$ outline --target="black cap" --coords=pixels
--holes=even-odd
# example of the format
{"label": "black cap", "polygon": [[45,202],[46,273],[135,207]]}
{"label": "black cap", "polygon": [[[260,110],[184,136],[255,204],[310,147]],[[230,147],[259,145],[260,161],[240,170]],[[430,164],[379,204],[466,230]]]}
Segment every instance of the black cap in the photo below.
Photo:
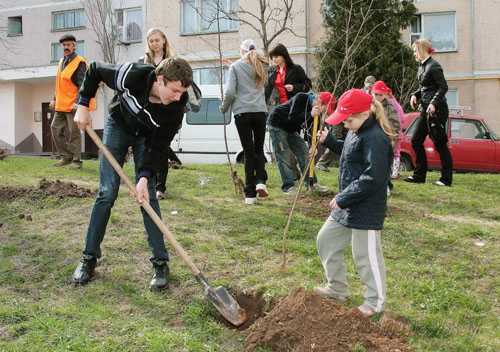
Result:
{"label": "black cap", "polygon": [[76,42],[76,37],[71,34],[66,34],[62,36],[59,40],[60,44],[61,43],[65,41],[71,41]]}

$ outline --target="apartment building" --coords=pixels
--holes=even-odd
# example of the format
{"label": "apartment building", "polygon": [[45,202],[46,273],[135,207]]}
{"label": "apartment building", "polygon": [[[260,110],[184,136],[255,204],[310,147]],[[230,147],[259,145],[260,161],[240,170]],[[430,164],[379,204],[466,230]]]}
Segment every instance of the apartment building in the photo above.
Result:
{"label": "apartment building", "polygon": [[[485,117],[488,123],[495,131],[500,132],[500,118],[497,113],[500,109],[500,42],[495,39],[500,26],[497,19],[500,12],[500,1],[464,0],[415,0],[418,11],[410,27],[402,32],[402,41],[410,45],[415,40],[421,37],[426,37],[433,41],[436,51],[434,56],[442,64],[449,86],[447,97],[450,106],[466,106],[472,108],[469,113]],[[187,58],[194,68],[196,82],[202,84],[214,84],[218,82],[215,68],[219,55],[218,38],[216,24],[209,20],[214,18],[213,1],[207,0],[185,0],[173,1],[149,0],[148,5],[147,27],[157,26],[164,30],[177,54]],[[273,41],[284,43],[288,48],[294,61],[305,68],[310,77],[314,78],[315,47],[325,33],[321,12],[322,0],[295,0],[292,11],[293,19],[289,22],[294,32],[285,31]],[[221,20],[221,50],[224,57],[238,58],[238,45],[243,39],[250,38],[259,43],[263,43],[252,25],[235,21]],[[224,0],[221,5],[228,9],[241,8],[255,15],[260,13],[259,2],[250,0]],[[258,20],[248,15],[242,16],[254,26],[260,28]],[[281,2],[271,0],[271,7]],[[272,34],[272,26],[269,26],[269,34]]]}
{"label": "apartment building", "polygon": [[[53,96],[58,59],[62,56],[57,40],[65,33],[73,33],[78,39],[77,52],[89,61],[102,60],[102,51],[96,42],[94,32],[79,0],[24,0],[22,5],[13,0],[3,0],[0,6],[0,27],[7,27],[7,33],[0,33],[7,46],[0,45],[0,106],[2,126],[0,133],[0,147],[15,152],[39,152],[52,150],[48,104]],[[449,86],[447,97],[450,106],[469,106],[472,114],[483,116],[494,131],[500,132],[500,80],[500,42],[495,40],[499,27],[497,19],[500,9],[500,0],[416,0],[417,14],[410,27],[402,32],[402,41],[408,44],[421,37],[429,38],[434,44],[436,51],[434,56],[442,64]],[[218,83],[219,39],[214,14],[214,0],[115,0],[113,8],[115,29],[122,35],[118,44],[118,62],[136,60],[145,50],[145,34],[148,28],[159,27],[165,32],[175,53],[187,59],[194,69],[195,81],[201,85]],[[287,46],[294,61],[303,66],[314,82],[315,47],[325,33],[325,29],[321,13],[322,0],[295,0],[288,23],[293,32],[284,30],[272,43],[280,42]],[[220,36],[220,49],[224,58],[238,59],[240,41],[249,38],[253,39],[261,46],[262,41],[255,28],[261,29],[258,20],[250,15],[242,15],[246,22],[223,19],[219,20]],[[252,0],[222,0],[221,5],[227,10],[241,8],[256,16],[260,13],[259,2]],[[93,126],[98,130],[102,129],[110,92],[99,90],[96,109]],[[282,1],[271,0],[271,7],[266,9],[266,14]],[[268,37],[273,36],[275,28],[269,24]],[[130,28],[140,28],[138,33]]]}
{"label": "apartment building", "polygon": [[485,1],[481,0],[418,0],[414,2],[418,10],[418,14],[408,29],[404,31],[402,39],[409,45],[419,38],[424,37],[430,39],[434,46],[435,50],[434,58],[441,63],[449,86],[447,97],[449,106],[466,106],[471,108],[470,114],[478,115],[485,118],[494,131],[500,133],[500,42],[497,38],[500,28],[498,20],[500,12],[500,1],[496,0]]}
{"label": "apartment building", "polygon": [[[51,136],[50,127],[51,113],[48,106],[54,95],[56,74],[59,60],[63,55],[59,40],[62,35],[70,33],[76,37],[77,41],[76,53],[86,58],[87,62],[103,60],[103,52],[97,41],[92,25],[80,0],[25,0],[21,1],[11,0],[2,0],[0,7],[0,28],[6,28],[0,35],[2,41],[0,47],[0,119],[2,127],[0,131],[0,147],[15,153],[38,153],[55,151]],[[117,62],[137,59],[145,50],[144,34],[145,14],[145,0],[124,0],[114,2],[112,7],[113,27],[108,29],[116,32],[118,41],[116,51]],[[102,131],[106,114],[106,102],[111,98],[111,92],[99,89],[96,102],[97,110],[93,112],[94,128]],[[91,144],[88,139],[82,138],[82,150],[86,151]]]}
{"label": "apartment building", "polygon": [[[215,1],[207,0],[185,0],[175,1],[151,0],[147,3],[147,27],[160,27],[166,34],[176,54],[186,58],[191,64],[194,70],[196,82],[200,84],[218,84],[218,77],[216,67],[219,60],[219,50],[216,18],[214,8]],[[312,74],[313,61],[311,43],[317,42],[324,31],[322,16],[320,12],[321,0],[295,0],[287,26],[294,31],[283,31],[272,43],[280,42],[286,45],[294,62],[304,67],[308,73]],[[239,58],[239,44],[245,39],[254,39],[262,53],[262,40],[253,26],[261,30],[261,26],[258,20],[249,14],[240,17],[251,24],[221,19],[219,23],[221,41],[220,46],[223,57],[233,59]],[[221,5],[227,11],[241,8],[255,15],[260,15],[260,2],[252,0],[222,0]],[[273,7],[283,6],[283,2],[272,0],[270,8],[265,9],[267,17]],[[267,29],[269,38],[276,32],[271,19]],[[273,12],[276,19],[282,19],[280,14]]]}

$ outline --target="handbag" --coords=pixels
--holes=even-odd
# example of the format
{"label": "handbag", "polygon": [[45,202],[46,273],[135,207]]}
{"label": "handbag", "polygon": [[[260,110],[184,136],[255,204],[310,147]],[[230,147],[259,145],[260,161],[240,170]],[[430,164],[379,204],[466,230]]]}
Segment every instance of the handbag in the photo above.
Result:
{"label": "handbag", "polygon": [[443,125],[443,124],[440,123],[435,115],[427,114],[427,127],[428,125],[429,136],[434,143],[435,144],[446,144],[448,140],[447,132],[446,131]]}

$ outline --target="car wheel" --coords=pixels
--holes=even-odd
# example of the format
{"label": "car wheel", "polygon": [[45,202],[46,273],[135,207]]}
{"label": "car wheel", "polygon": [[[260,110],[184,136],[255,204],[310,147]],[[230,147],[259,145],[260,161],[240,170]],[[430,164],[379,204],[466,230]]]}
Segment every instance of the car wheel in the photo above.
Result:
{"label": "car wheel", "polygon": [[399,171],[402,172],[409,172],[413,170],[413,166],[411,160],[406,156],[401,156],[400,160]]}

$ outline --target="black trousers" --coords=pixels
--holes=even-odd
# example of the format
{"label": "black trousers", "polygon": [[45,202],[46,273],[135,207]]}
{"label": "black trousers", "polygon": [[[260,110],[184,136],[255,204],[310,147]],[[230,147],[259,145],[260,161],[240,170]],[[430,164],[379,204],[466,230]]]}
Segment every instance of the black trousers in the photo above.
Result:
{"label": "black trousers", "polygon": [[[413,175],[414,179],[421,181],[425,181],[428,167],[426,154],[424,146],[424,141],[429,133],[427,119],[429,114],[426,112],[427,106],[423,106],[423,110],[415,123],[417,124],[411,140],[412,146],[416,156],[416,168]],[[433,142],[435,147],[440,156],[442,168],[440,181],[447,185],[452,185],[452,172],[453,166],[452,157],[447,145],[446,142],[439,143]],[[436,107],[436,119],[444,126],[449,116],[449,114],[447,103],[443,103]]]}
{"label": "black trousers", "polygon": [[262,183],[265,184],[267,180],[267,173],[265,169],[266,159],[264,153],[264,144],[266,128],[266,113],[262,112],[254,112],[235,115],[235,122],[237,129],[244,153],[245,179],[245,195],[248,199],[256,197],[256,184]]}
{"label": "black trousers", "polygon": [[164,193],[166,189],[166,182],[168,175],[169,167],[169,163],[168,165],[169,160],[174,161],[180,164],[182,164],[178,157],[177,158],[176,154],[169,146],[168,153],[163,155],[162,159],[160,160],[158,169],[156,177],[156,185],[155,190]]}

